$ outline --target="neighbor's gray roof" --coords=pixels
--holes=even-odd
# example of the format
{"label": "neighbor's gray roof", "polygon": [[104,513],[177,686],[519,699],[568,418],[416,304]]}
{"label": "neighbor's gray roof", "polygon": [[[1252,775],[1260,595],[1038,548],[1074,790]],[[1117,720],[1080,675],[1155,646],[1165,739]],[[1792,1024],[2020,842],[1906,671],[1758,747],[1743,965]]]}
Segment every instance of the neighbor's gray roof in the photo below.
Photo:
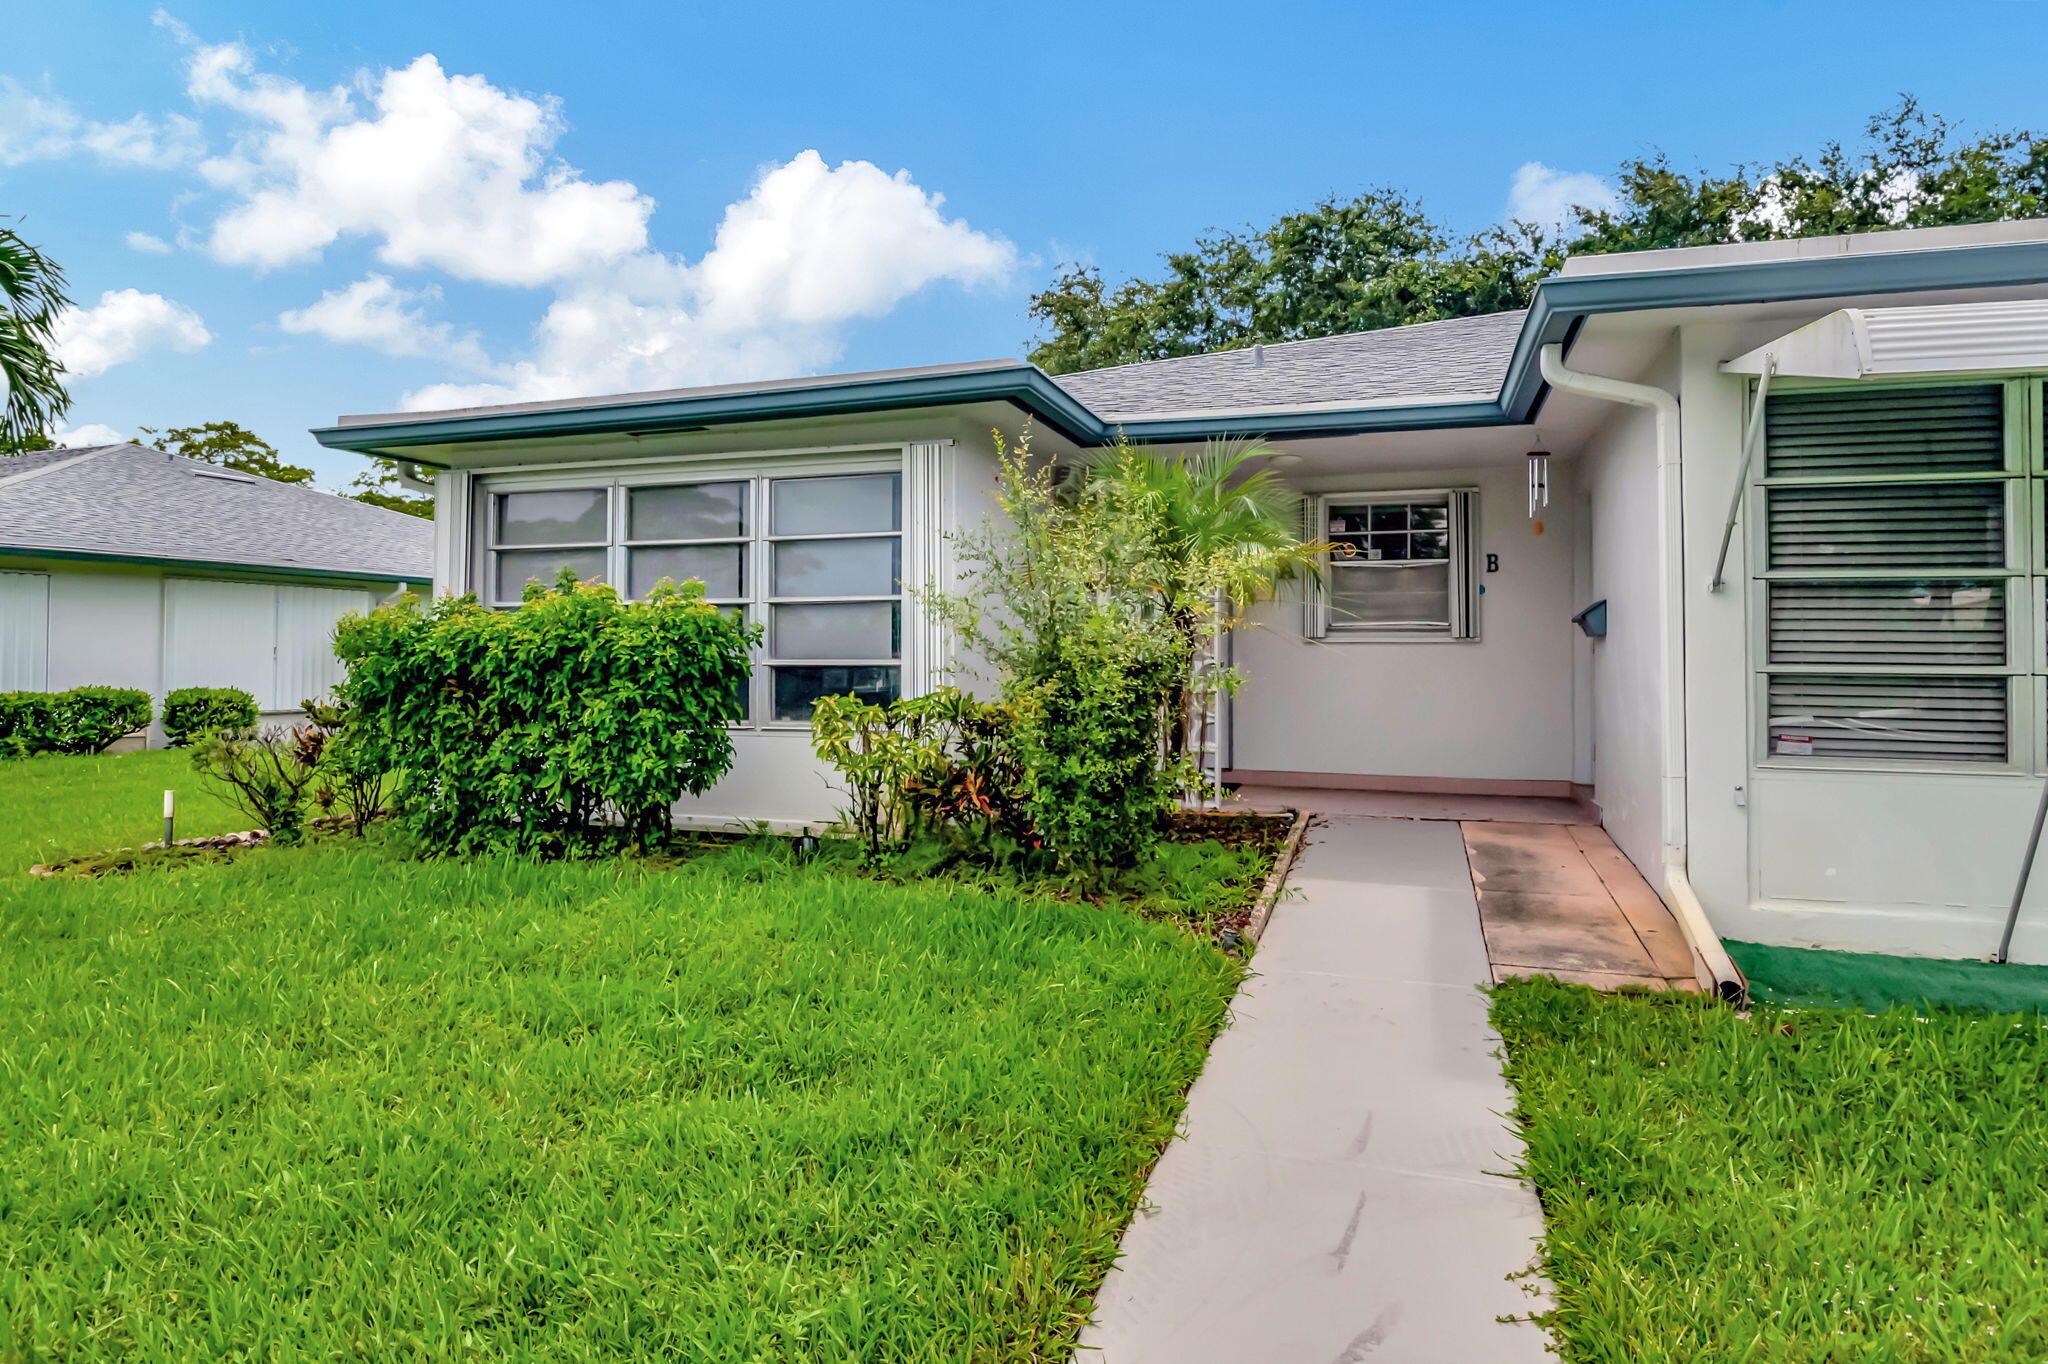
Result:
{"label": "neighbor's gray roof", "polygon": [[1459,396],[1493,398],[1499,391],[1526,312],[1514,311],[1382,329],[1058,375],[1054,381],[1106,420],[1333,404],[1356,406],[1391,400],[1428,400]]}
{"label": "neighbor's gray roof", "polygon": [[131,444],[45,451],[0,459],[0,548],[358,576],[368,579],[428,581],[431,577],[432,524],[426,520],[306,488],[229,472],[216,466]]}

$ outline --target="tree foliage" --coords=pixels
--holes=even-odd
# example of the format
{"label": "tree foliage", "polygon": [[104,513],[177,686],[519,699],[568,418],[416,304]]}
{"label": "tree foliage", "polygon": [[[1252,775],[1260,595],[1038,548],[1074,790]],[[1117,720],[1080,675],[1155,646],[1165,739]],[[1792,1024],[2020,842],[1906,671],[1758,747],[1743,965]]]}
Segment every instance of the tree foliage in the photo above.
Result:
{"label": "tree foliage", "polygon": [[[1003,705],[992,739],[1005,758],[1000,779],[981,785],[1015,797],[1029,845],[1050,855],[1058,871],[1099,886],[1138,866],[1179,794],[1201,780],[1184,755],[1183,724],[1208,645],[1250,603],[1308,562],[1314,549],[1300,544],[1295,497],[1270,476],[1243,467],[1262,451],[1222,445],[1176,456],[1119,444],[1068,479],[1031,454],[1028,433],[1012,450],[998,433],[1000,515],[954,541],[962,581],[956,591],[925,590],[923,600],[995,674]],[[887,776],[891,734],[863,738],[856,755]],[[869,804],[882,816],[914,806],[918,794],[905,788]],[[939,746],[925,766],[948,774],[961,766]],[[1202,678],[1202,685],[1234,687],[1235,675],[1226,671]]]}
{"label": "tree foliage", "polygon": [[62,269],[5,223],[0,223],[0,400],[0,452],[12,453],[48,447],[47,430],[69,410],[71,399],[61,379],[65,369],[53,351],[55,322],[71,304]]}
{"label": "tree foliage", "polygon": [[239,424],[228,421],[217,421],[198,425],[166,429],[142,427],[140,432],[155,439],[156,449],[286,484],[311,485],[314,475],[310,468],[284,463],[276,448]]}
{"label": "tree foliage", "polygon": [[1558,232],[1517,222],[1461,238],[1400,191],[1381,188],[1348,199],[1333,197],[1267,226],[1211,232],[1188,250],[1166,254],[1160,273],[1110,286],[1093,267],[1067,265],[1029,307],[1045,334],[1030,357],[1053,374],[1524,307],[1536,282],[1567,256],[2025,218],[2048,212],[2048,132],[1998,131],[1965,137],[1953,122],[1928,113],[1910,96],[1868,119],[1856,144],[1830,140],[1812,155],[1687,173],[1661,151],[1624,162],[1614,174],[1618,204],[1576,208]]}
{"label": "tree foliage", "polygon": [[428,519],[434,516],[434,499],[430,496],[409,491],[399,482],[399,462],[385,457],[371,456],[372,470],[356,475],[343,495],[363,503]]}
{"label": "tree foliage", "polygon": [[1373,189],[1351,199],[1330,198],[1264,228],[1215,231],[1199,239],[1192,249],[1168,254],[1158,279],[1133,279],[1111,288],[1094,267],[1070,265],[1031,302],[1030,312],[1051,334],[1031,352],[1032,361],[1055,373],[1230,349],[1254,343],[1292,340],[1496,311],[1521,305],[1542,261],[1540,241],[1526,228],[1497,228],[1468,239],[1456,239],[1412,199],[1393,189]]}
{"label": "tree foliage", "polygon": [[1212,441],[1193,451],[1172,452],[1119,440],[1084,465],[1085,493],[1129,512],[1128,523],[1150,533],[1148,584],[1159,610],[1180,639],[1179,671],[1170,708],[1177,721],[1169,733],[1169,755],[1176,757],[1196,740],[1198,694],[1206,687],[1234,692],[1240,680],[1234,669],[1210,669],[1204,662],[1210,642],[1239,623],[1248,607],[1271,596],[1281,583],[1316,571],[1324,545],[1302,541],[1301,496],[1269,467],[1256,467],[1273,451],[1245,441]]}

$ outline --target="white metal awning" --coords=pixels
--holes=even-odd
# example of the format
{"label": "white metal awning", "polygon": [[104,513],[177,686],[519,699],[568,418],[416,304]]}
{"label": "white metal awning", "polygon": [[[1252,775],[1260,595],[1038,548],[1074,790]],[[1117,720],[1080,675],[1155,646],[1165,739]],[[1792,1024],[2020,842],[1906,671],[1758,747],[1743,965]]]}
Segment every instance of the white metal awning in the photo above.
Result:
{"label": "white metal awning", "polygon": [[1855,379],[1917,374],[2048,369],[2048,300],[1838,310],[1721,365],[1724,373],[1756,375],[1764,373],[1766,357],[1774,357],[1778,376]]}

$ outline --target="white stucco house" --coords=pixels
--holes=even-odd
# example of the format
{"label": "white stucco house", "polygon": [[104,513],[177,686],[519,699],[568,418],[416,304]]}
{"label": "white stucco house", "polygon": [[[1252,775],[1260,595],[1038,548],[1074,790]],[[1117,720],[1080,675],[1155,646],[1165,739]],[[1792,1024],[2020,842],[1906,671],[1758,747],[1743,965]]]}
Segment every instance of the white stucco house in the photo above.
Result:
{"label": "white stucco house", "polygon": [[[2048,400],[2048,221],[1575,258],[1538,288],[1529,310],[1059,376],[1013,360],[450,411],[349,417],[315,434],[330,447],[394,455],[437,469],[436,587],[509,602],[529,576],[567,564],[635,590],[664,574],[696,576],[769,627],[735,771],[683,818],[819,821],[836,805],[804,730],[809,701],[822,691],[909,694],[945,678],[954,658],[901,587],[948,576],[947,532],[981,519],[991,490],[992,432],[1034,423],[1037,448],[1066,456],[1114,437],[1175,446],[1231,434],[1264,438],[1313,508],[1313,528],[1345,546],[1318,592],[1272,605],[1232,642],[1248,682],[1230,712],[1225,759],[1237,779],[1308,786],[1591,796],[1610,834],[1676,908],[1748,941],[1978,957],[1995,947],[2048,769]],[[2048,962],[2048,874],[2023,904],[2013,958]]]}
{"label": "white stucco house", "polygon": [[130,444],[44,451],[0,459],[0,690],[61,690],[80,685],[125,686],[149,692],[159,707],[166,692],[189,686],[233,686],[250,692],[266,715],[287,715],[340,680],[330,636],[339,616],[431,582],[433,529],[419,518]]}

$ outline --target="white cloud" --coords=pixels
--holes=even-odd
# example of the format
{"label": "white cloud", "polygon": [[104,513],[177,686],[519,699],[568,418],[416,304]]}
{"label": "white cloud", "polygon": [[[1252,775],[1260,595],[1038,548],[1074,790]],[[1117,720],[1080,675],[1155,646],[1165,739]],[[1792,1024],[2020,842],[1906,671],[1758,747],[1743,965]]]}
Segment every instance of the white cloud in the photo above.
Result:
{"label": "white cloud", "polygon": [[449,323],[428,321],[421,306],[439,301],[442,292],[436,286],[410,291],[395,284],[387,275],[375,274],[323,295],[317,303],[279,315],[278,325],[288,333],[317,335],[338,343],[363,345],[396,357],[423,357],[439,359],[473,371],[489,370],[491,363],[474,333],[458,332]]}
{"label": "white cloud", "polygon": [[95,376],[157,349],[192,351],[207,345],[212,338],[196,311],[160,296],[130,288],[104,292],[95,306],[69,310],[57,320],[54,337],[56,353],[72,376],[83,378]]}
{"label": "white cloud", "polygon": [[139,231],[130,231],[124,236],[125,243],[130,249],[147,254],[167,254],[173,249],[170,243],[155,235]]}
{"label": "white cloud", "polygon": [[374,239],[378,258],[391,266],[436,268],[462,279],[508,285],[546,285],[644,250],[652,202],[625,181],[593,183],[550,155],[562,126],[556,103],[501,91],[478,76],[449,76],[430,54],[370,81],[366,109],[344,88],[319,93],[278,77],[255,73],[246,50],[228,45],[201,49],[192,59],[187,86],[194,99],[240,114],[247,124],[232,153],[203,162],[204,175],[238,200],[213,223],[208,249],[221,262],[263,268],[310,260],[344,235]]}
{"label": "white cloud", "polygon": [[645,252],[562,291],[537,326],[533,351],[481,385],[436,385],[407,394],[404,405],[416,409],[670,387],[803,373],[833,362],[841,351],[840,329],[852,320],[884,314],[910,294],[941,279],[973,285],[1002,280],[1016,265],[1015,247],[942,215],[940,196],[925,193],[903,171],[891,176],[864,160],[829,167],[815,150],[764,171],[748,196],[727,209],[711,250],[695,264]]}
{"label": "white cloud", "polygon": [[[594,181],[556,154],[564,122],[558,100],[500,89],[480,75],[448,74],[433,55],[321,89],[263,70],[241,43],[202,45],[174,19],[157,16],[187,47],[186,90],[197,106],[225,120],[226,143],[194,163],[216,205],[179,244],[205,250],[217,262],[259,270],[317,261],[338,244],[366,245],[382,268],[278,318],[282,330],[445,365],[454,380],[406,395],[413,406],[681,386],[807,373],[838,359],[848,325],[887,313],[915,292],[943,281],[972,287],[1007,280],[1018,263],[1013,245],[947,214],[942,197],[862,159],[830,164],[815,150],[763,168],[746,194],[725,209],[709,251],[694,260],[657,250],[649,238],[654,202],[627,180]],[[116,334],[112,295],[74,321],[68,353],[76,373],[95,373],[152,345],[204,345],[207,335],[196,314],[129,289],[121,307],[134,326]],[[444,300],[433,275],[474,284],[547,290],[548,302],[522,352],[493,357],[475,332],[436,317]],[[33,102],[33,153],[140,156],[149,128],[196,128],[188,119],[89,126],[36,95],[14,91]],[[128,243],[141,252],[167,249],[161,238],[134,232]]]}
{"label": "white cloud", "polygon": [[79,447],[127,443],[131,438],[108,425],[97,423],[86,423],[78,426],[60,425],[52,432],[51,439],[60,447]]}
{"label": "white cloud", "polygon": [[158,120],[139,114],[117,122],[98,122],[83,117],[67,102],[32,91],[12,78],[0,76],[0,165],[14,165],[84,153],[111,164],[156,168],[176,166],[196,159],[201,147],[198,124],[189,117],[173,114]]}
{"label": "white cloud", "polygon": [[1532,160],[1518,168],[1511,183],[1507,209],[1507,218],[1552,230],[1572,224],[1574,208],[1612,211],[1620,206],[1619,197],[1603,178],[1590,172],[1561,171]]}

